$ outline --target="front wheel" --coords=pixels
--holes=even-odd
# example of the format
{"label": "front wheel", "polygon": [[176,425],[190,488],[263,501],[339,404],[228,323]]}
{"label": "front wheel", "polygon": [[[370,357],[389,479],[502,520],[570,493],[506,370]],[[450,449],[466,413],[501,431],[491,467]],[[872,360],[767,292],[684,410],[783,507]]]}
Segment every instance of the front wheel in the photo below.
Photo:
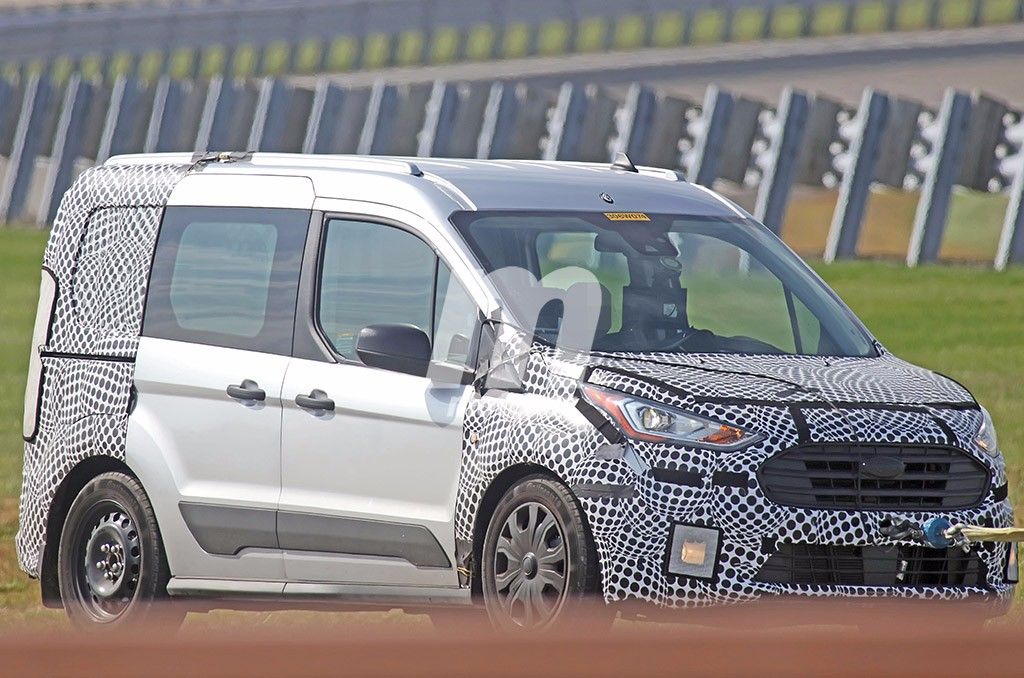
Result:
{"label": "front wheel", "polygon": [[61,535],[58,558],[58,577],[62,602],[71,621],[78,628],[92,630],[132,623],[158,623],[163,628],[178,627],[185,614],[171,606],[165,593],[170,575],[154,513],[148,498],[137,480],[123,473],[102,473],[85,485],[72,504]]}
{"label": "front wheel", "polygon": [[[597,556],[582,514],[575,499],[563,484],[543,476],[534,476],[525,479],[510,489],[497,505],[487,529],[481,566],[482,585],[485,608],[492,623],[497,629],[520,630],[537,630],[560,624],[571,618],[579,619],[583,606],[599,593],[599,576]],[[606,625],[612,619],[608,607],[595,602],[586,612],[588,621]]]}

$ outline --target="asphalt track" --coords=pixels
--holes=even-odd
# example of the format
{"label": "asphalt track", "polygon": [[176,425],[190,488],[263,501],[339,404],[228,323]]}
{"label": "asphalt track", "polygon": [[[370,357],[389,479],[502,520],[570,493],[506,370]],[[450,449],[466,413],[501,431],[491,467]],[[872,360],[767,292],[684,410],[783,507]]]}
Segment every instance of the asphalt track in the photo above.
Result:
{"label": "asphalt track", "polygon": [[615,88],[638,80],[680,95],[699,98],[710,81],[755,97],[774,101],[784,85],[793,85],[856,103],[864,86],[872,86],[937,105],[945,88],[951,86],[967,90],[980,89],[1018,106],[1024,106],[1024,24],[995,27],[827,37],[620,52],[393,69],[330,76],[342,85],[367,86],[380,77],[394,84],[424,82],[440,79],[452,81],[515,80],[550,86],[568,80],[595,83]]}
{"label": "asphalt track", "polygon": [[[609,631],[599,631],[583,621],[565,631],[507,635],[486,632],[482,623],[410,631],[398,626],[373,631],[357,626],[185,631],[175,636],[134,628],[95,636],[68,632],[20,633],[0,637],[0,674],[16,676],[101,676],[105,678],[183,676],[258,677],[269,676],[445,676],[618,678],[672,676],[927,676],[1020,675],[1022,625],[1007,621],[982,630],[976,619],[963,616],[961,607],[910,606],[863,608],[853,601],[815,601],[800,606],[773,604],[758,607],[740,606],[718,615],[715,627],[619,623]],[[816,625],[791,626],[809,620]]]}

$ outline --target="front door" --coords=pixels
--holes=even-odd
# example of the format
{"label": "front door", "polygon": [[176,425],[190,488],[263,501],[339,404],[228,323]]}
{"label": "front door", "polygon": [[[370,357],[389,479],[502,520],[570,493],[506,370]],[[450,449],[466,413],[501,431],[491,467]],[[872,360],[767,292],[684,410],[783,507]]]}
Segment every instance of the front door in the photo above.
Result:
{"label": "front door", "polygon": [[290,355],[299,272],[310,215],[309,210],[213,207],[168,207],[162,224],[152,270],[135,372],[137,403],[129,428],[129,461],[143,479],[156,510],[175,577],[282,580],[283,564],[276,539],[276,511],[280,493],[281,391]]}
{"label": "front door", "polygon": [[361,329],[372,324],[408,323],[425,331],[432,340],[435,362],[468,365],[478,317],[477,306],[446,264],[419,234],[396,225],[349,219],[327,219],[322,239],[320,266],[316,283],[318,302],[311,310],[319,333],[337,362],[331,363],[295,358],[289,366],[282,393],[283,415],[282,493],[278,527],[288,580],[432,586],[455,586],[453,517],[462,446],[462,417],[472,389],[461,385],[364,366],[356,354],[356,339]]}

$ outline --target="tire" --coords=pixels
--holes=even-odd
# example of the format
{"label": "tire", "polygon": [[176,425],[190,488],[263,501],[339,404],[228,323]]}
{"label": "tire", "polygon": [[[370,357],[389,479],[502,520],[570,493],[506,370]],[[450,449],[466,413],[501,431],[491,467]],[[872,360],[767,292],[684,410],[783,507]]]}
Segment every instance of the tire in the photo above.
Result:
{"label": "tire", "polygon": [[159,625],[161,630],[176,629],[184,619],[184,611],[169,602],[166,589],[170,575],[157,522],[149,499],[137,480],[123,473],[109,472],[98,476],[85,485],[70,507],[60,539],[58,558],[58,578],[62,603],[73,625],[80,629],[91,631],[138,624]]}
{"label": "tire", "polygon": [[484,605],[492,625],[499,630],[532,631],[584,621],[599,627],[607,627],[613,616],[609,607],[594,602],[600,590],[599,566],[595,547],[577,501],[564,485],[545,476],[530,476],[511,488],[498,503],[488,525],[483,550],[481,573]]}

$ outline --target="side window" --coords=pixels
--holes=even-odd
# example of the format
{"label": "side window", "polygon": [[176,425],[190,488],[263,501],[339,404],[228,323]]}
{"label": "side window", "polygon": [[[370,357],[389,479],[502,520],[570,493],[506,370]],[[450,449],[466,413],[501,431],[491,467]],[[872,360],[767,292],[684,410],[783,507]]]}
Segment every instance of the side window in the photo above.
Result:
{"label": "side window", "polygon": [[433,347],[433,360],[469,366],[472,358],[471,351],[479,318],[478,308],[469,294],[453,275],[446,264],[439,262],[437,279],[434,317],[436,326]]}
{"label": "side window", "polygon": [[143,328],[145,336],[286,355],[290,354],[297,287],[309,216],[308,211],[284,209],[173,207],[166,210],[160,232],[150,278]]}
{"label": "side window", "polygon": [[320,326],[337,353],[356,361],[355,343],[359,333],[364,327],[375,324],[407,323],[417,326],[430,336],[432,329],[434,276],[437,262],[434,252],[426,243],[407,231],[384,224],[335,219],[328,222],[322,262],[318,311]]}

